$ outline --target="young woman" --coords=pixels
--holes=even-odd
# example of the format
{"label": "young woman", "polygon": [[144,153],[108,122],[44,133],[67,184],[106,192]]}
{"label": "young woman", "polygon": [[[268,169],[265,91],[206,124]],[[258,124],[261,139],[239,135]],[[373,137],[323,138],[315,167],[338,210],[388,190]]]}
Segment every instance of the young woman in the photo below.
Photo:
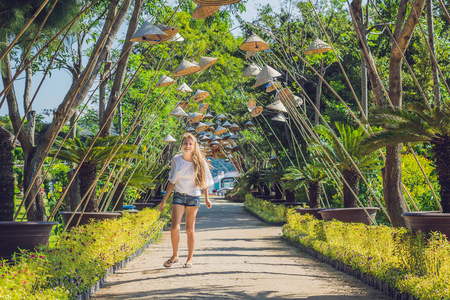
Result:
{"label": "young woman", "polygon": [[169,183],[164,197],[159,206],[159,210],[163,211],[167,199],[174,189],[172,212],[171,239],[173,250],[173,256],[164,263],[164,267],[169,267],[178,261],[178,250],[180,225],[185,209],[186,211],[186,227],[188,250],[188,257],[186,262],[182,267],[187,268],[192,267],[194,247],[195,243],[195,223],[197,212],[199,208],[201,191],[203,191],[206,201],[206,205],[208,209],[213,206],[208,197],[208,191],[207,187],[213,185],[214,183],[209,167],[196,139],[192,134],[188,133],[183,135],[182,148],[183,154],[174,156],[171,162],[171,169],[169,175]]}

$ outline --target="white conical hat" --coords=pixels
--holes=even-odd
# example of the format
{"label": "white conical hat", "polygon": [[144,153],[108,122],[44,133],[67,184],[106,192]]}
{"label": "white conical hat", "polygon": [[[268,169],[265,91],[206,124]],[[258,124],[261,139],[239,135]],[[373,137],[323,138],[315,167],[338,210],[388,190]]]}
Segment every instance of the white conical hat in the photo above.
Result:
{"label": "white conical hat", "polygon": [[209,103],[204,103],[200,105],[199,108],[199,113],[203,113],[206,112],[210,105]]}
{"label": "white conical hat", "polygon": [[229,129],[230,131],[235,132],[239,131],[242,129],[238,126],[240,125],[234,124],[232,124]]}
{"label": "white conical hat", "polygon": [[192,90],[186,83],[182,83],[180,86],[175,89],[175,91],[183,93],[188,93],[192,92]]}
{"label": "white conical hat", "polygon": [[204,116],[204,119],[213,119],[214,117],[212,114],[208,113]]}
{"label": "white conical hat", "polygon": [[162,31],[162,30],[146,21],[135,33],[130,40],[130,41],[135,42],[147,42],[152,44],[156,44],[162,42],[162,39],[168,35]]}
{"label": "white conical hat", "polygon": [[236,134],[232,134],[234,135],[231,135],[229,139],[232,140],[238,140],[239,138]]}
{"label": "white conical hat", "polygon": [[254,127],[255,125],[250,121],[248,121],[243,125],[248,128],[250,127]]}
{"label": "white conical hat", "polygon": [[183,60],[178,66],[174,72],[173,76],[176,77],[184,76],[195,73],[196,72],[200,70],[200,67],[186,60]]}
{"label": "white conical hat", "polygon": [[202,90],[198,89],[197,90],[194,95],[193,101],[197,102],[202,100],[208,97],[210,93],[207,91]]}
{"label": "white conical hat", "polygon": [[247,106],[250,112],[255,106],[256,108],[256,100],[254,99],[250,99],[248,102]]}
{"label": "white conical hat", "polygon": [[286,108],[280,100],[278,100],[266,106],[266,108],[274,110],[281,112],[285,112],[286,113],[288,112]]}
{"label": "white conical hat", "polygon": [[258,80],[271,79],[281,76],[282,74],[278,72],[278,71],[267,65],[266,64],[258,75],[257,75],[255,79]]}
{"label": "white conical hat", "polygon": [[176,83],[176,81],[170,77],[165,75],[162,75],[158,81],[155,86],[156,88],[161,87],[163,87]]}
{"label": "white conical hat", "polygon": [[177,106],[176,108],[169,113],[169,115],[179,116],[180,117],[184,117],[188,115],[180,106]]}
{"label": "white conical hat", "polygon": [[199,5],[210,6],[219,6],[232,4],[242,1],[240,0],[193,0],[194,3]]}
{"label": "white conical hat", "polygon": [[271,120],[276,121],[282,122],[286,122],[286,119],[284,115],[280,114],[278,114],[278,115],[272,118]]}
{"label": "white conical hat", "polygon": [[163,31],[167,36],[166,36],[162,38],[162,42],[168,41],[169,40],[175,36],[178,33],[179,29],[168,25],[159,23],[159,24],[156,25],[159,29]]}
{"label": "white conical hat", "polygon": [[186,101],[180,101],[176,103],[176,107],[181,107],[183,110],[187,110],[189,106],[189,103]]}
{"label": "white conical hat", "polygon": [[217,116],[215,117],[219,120],[224,120],[228,118],[223,114],[222,113]]}
{"label": "white conical hat", "polygon": [[163,140],[163,142],[169,142],[167,143],[171,142],[175,142],[177,140],[174,138],[169,134],[167,134],[167,135]]}
{"label": "white conical hat", "polygon": [[300,97],[296,95],[293,95],[293,99],[294,97],[293,102],[294,106],[297,107],[301,106],[303,103],[303,98]]}
{"label": "white conical hat", "polygon": [[315,39],[310,45],[304,52],[305,55],[309,55],[323,53],[332,50],[332,47],[323,41],[319,39]]}
{"label": "white conical hat", "polygon": [[242,75],[242,77],[245,77],[256,76],[261,72],[261,68],[257,65],[255,64],[251,64],[245,69]]}
{"label": "white conical hat", "polygon": [[273,162],[278,160],[276,156],[271,156],[269,159],[270,162]]}
{"label": "white conical hat", "polygon": [[260,115],[262,113],[263,109],[263,107],[261,106],[257,106],[255,107],[254,107],[250,113],[250,114],[252,117],[256,117]]}
{"label": "white conical hat", "polygon": [[246,51],[246,59],[248,59],[253,56],[253,55],[257,53],[257,51]]}
{"label": "white conical hat", "polygon": [[199,20],[204,19],[212,15],[217,12],[220,8],[220,5],[214,6],[207,6],[197,5],[192,15],[193,19]]}
{"label": "white conical hat", "polygon": [[269,49],[269,45],[257,35],[253,33],[250,37],[239,46],[239,49],[243,51],[263,51]]}
{"label": "white conical hat", "polygon": [[268,79],[262,79],[256,80],[256,81],[253,87],[255,88],[259,86],[263,85],[270,82],[272,79],[270,78]]}
{"label": "white conical hat", "polygon": [[194,132],[195,132],[195,128],[191,126],[189,127],[188,128],[186,131],[191,133]]}
{"label": "white conical hat", "polygon": [[240,145],[235,145],[233,148],[233,152],[240,151],[241,149]]}
{"label": "white conical hat", "polygon": [[271,81],[266,89],[266,92],[270,93],[271,92],[281,88],[281,83],[277,82],[278,81],[273,81],[272,83]]}
{"label": "white conical hat", "polygon": [[199,65],[201,69],[200,71],[203,71],[213,65],[218,59],[219,58],[211,57],[205,57],[201,56],[199,60]]}
{"label": "white conical hat", "polygon": [[222,126],[223,127],[227,128],[231,127],[231,123],[230,123],[227,121],[223,123]]}
{"label": "white conical hat", "polygon": [[184,38],[178,33],[176,33],[173,37],[169,39],[169,41],[174,42],[183,42],[184,40]]}

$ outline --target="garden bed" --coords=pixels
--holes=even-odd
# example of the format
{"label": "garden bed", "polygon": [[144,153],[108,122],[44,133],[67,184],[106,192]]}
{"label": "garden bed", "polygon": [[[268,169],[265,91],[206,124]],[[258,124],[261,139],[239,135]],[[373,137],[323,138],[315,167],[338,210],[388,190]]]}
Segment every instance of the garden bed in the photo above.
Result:
{"label": "garden bed", "polygon": [[269,201],[264,200],[256,198],[249,194],[245,196],[246,199],[244,205],[245,209],[254,215],[259,219],[264,222],[273,225],[280,226],[285,224],[286,220],[286,216],[287,208],[283,205],[277,205],[273,204]]}

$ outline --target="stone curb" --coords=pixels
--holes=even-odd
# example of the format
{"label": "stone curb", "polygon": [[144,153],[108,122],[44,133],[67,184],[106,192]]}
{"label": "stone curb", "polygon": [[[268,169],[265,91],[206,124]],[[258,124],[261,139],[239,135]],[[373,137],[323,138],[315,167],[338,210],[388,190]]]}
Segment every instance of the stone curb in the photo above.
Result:
{"label": "stone curb", "polygon": [[360,280],[365,284],[370,286],[382,292],[396,300],[417,300],[419,299],[407,293],[403,293],[394,287],[383,281],[371,275],[358,270],[353,269],[351,266],[346,264],[342,262],[331,258],[313,249],[307,247],[296,241],[294,241],[284,236],[281,238],[283,239],[293,246],[308,254],[314,258],[331,266],[336,269],[354,277]]}

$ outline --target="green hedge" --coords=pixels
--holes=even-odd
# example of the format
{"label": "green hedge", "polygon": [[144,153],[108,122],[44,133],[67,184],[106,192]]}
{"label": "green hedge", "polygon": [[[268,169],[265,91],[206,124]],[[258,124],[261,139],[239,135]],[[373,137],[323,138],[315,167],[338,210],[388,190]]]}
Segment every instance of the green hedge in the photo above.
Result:
{"label": "green hedge", "polygon": [[270,223],[280,224],[284,224],[286,221],[286,213],[288,209],[283,205],[275,205],[268,201],[253,197],[251,194],[247,194],[245,197],[244,207],[251,212],[263,220]]}
{"label": "green hedge", "polygon": [[0,269],[0,299],[75,299],[77,295],[88,289],[106,274],[108,268],[125,259],[151,240],[157,238],[161,233],[162,229],[168,221],[170,205],[167,205],[166,211],[162,214],[156,209],[146,209],[137,213],[127,213],[119,219],[93,223],[75,228],[72,231],[60,234],[55,245],[44,247],[36,251],[25,251],[14,256],[12,264],[3,260]]}
{"label": "green hedge", "polygon": [[337,221],[325,222],[308,215],[301,215],[290,210],[287,215],[287,222],[283,227],[283,234],[288,240],[299,243],[328,257],[342,262],[356,269],[368,274],[387,283],[401,292],[405,292],[419,299],[450,299],[450,244],[445,235],[438,233],[433,233],[428,236],[420,232],[415,234],[404,228],[394,228],[386,226],[369,226],[358,223],[345,223]]}

